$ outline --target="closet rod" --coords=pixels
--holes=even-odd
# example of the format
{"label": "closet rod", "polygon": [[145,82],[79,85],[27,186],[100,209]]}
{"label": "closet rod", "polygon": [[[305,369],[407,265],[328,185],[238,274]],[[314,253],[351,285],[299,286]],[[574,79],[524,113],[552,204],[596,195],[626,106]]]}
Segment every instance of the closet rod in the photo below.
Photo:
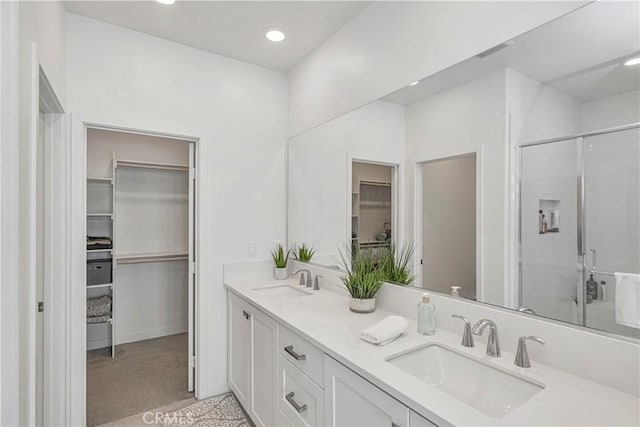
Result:
{"label": "closet rod", "polygon": [[164,262],[173,261],[188,260],[188,254],[168,254],[146,255],[140,255],[124,256],[116,257],[116,264],[126,264],[147,263]]}
{"label": "closet rod", "polygon": [[135,168],[146,169],[165,170],[185,172],[189,172],[189,166],[187,165],[175,164],[157,163],[137,161],[123,160],[116,160],[116,167],[122,167]]}
{"label": "closet rod", "polygon": [[366,181],[362,180],[361,179],[360,184],[363,185],[377,186],[386,187],[391,187],[392,184],[387,182]]}

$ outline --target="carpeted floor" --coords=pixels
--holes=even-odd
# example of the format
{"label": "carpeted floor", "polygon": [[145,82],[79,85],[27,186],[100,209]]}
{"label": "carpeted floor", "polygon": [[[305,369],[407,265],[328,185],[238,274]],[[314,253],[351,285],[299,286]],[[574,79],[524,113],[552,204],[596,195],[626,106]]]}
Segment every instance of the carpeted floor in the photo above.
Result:
{"label": "carpeted floor", "polygon": [[87,425],[91,427],[127,417],[138,413],[192,397],[193,393],[187,392],[188,383],[187,370],[188,363],[187,356],[188,334],[179,334],[170,336],[127,344],[117,346],[116,358],[111,358],[109,353],[103,350],[87,351]]}

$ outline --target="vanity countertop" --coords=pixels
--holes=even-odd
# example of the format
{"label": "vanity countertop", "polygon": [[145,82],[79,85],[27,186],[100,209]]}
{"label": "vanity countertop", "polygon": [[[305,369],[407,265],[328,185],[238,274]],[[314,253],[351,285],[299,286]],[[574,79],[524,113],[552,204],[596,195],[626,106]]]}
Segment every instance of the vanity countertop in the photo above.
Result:
{"label": "vanity countertop", "polygon": [[[640,425],[640,401],[638,397],[564,372],[532,361],[532,367],[527,369],[515,367],[514,362],[515,354],[503,351],[499,359],[485,355],[485,343],[477,341],[474,349],[460,346],[461,336],[438,328],[434,336],[422,336],[416,332],[416,322],[411,320],[406,332],[390,344],[380,347],[359,340],[360,331],[394,313],[378,309],[372,314],[357,314],[349,311],[347,296],[324,289],[309,296],[289,298],[278,298],[255,289],[287,284],[297,288],[297,280],[277,281],[271,278],[226,281],[225,286],[231,291],[247,300],[289,328],[300,334],[331,356],[420,414],[438,424],[469,425],[607,425]],[[502,418],[492,418],[416,378],[384,360],[389,356],[430,342],[438,342],[482,360],[491,365],[545,385],[543,390]],[[590,357],[577,353],[574,357]],[[594,369],[598,362],[594,359]]]}

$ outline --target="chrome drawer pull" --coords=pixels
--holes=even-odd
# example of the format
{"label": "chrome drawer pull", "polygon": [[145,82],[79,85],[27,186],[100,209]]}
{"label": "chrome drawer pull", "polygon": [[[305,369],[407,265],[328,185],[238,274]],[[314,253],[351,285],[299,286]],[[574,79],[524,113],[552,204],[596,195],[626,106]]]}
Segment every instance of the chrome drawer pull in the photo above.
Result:
{"label": "chrome drawer pull", "polygon": [[286,352],[299,361],[301,360],[305,360],[306,359],[306,355],[304,354],[299,354],[294,351],[292,345],[284,347],[285,352]]}
{"label": "chrome drawer pull", "polygon": [[286,395],[285,394],[285,399],[291,404],[298,413],[301,413],[307,410],[307,406],[306,404],[300,405],[294,400],[294,392],[291,392]]}

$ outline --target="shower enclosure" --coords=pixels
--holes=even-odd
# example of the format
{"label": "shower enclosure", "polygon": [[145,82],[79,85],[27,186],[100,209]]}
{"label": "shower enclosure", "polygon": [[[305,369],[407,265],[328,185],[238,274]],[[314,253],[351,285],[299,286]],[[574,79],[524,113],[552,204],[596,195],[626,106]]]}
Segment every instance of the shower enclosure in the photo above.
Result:
{"label": "shower enclosure", "polygon": [[614,272],[635,273],[640,272],[640,135],[639,124],[635,124],[571,137],[528,143],[519,147],[519,283],[517,299],[520,307],[531,309],[539,315],[635,338],[640,338],[640,330],[617,324],[615,318],[615,283]]}

